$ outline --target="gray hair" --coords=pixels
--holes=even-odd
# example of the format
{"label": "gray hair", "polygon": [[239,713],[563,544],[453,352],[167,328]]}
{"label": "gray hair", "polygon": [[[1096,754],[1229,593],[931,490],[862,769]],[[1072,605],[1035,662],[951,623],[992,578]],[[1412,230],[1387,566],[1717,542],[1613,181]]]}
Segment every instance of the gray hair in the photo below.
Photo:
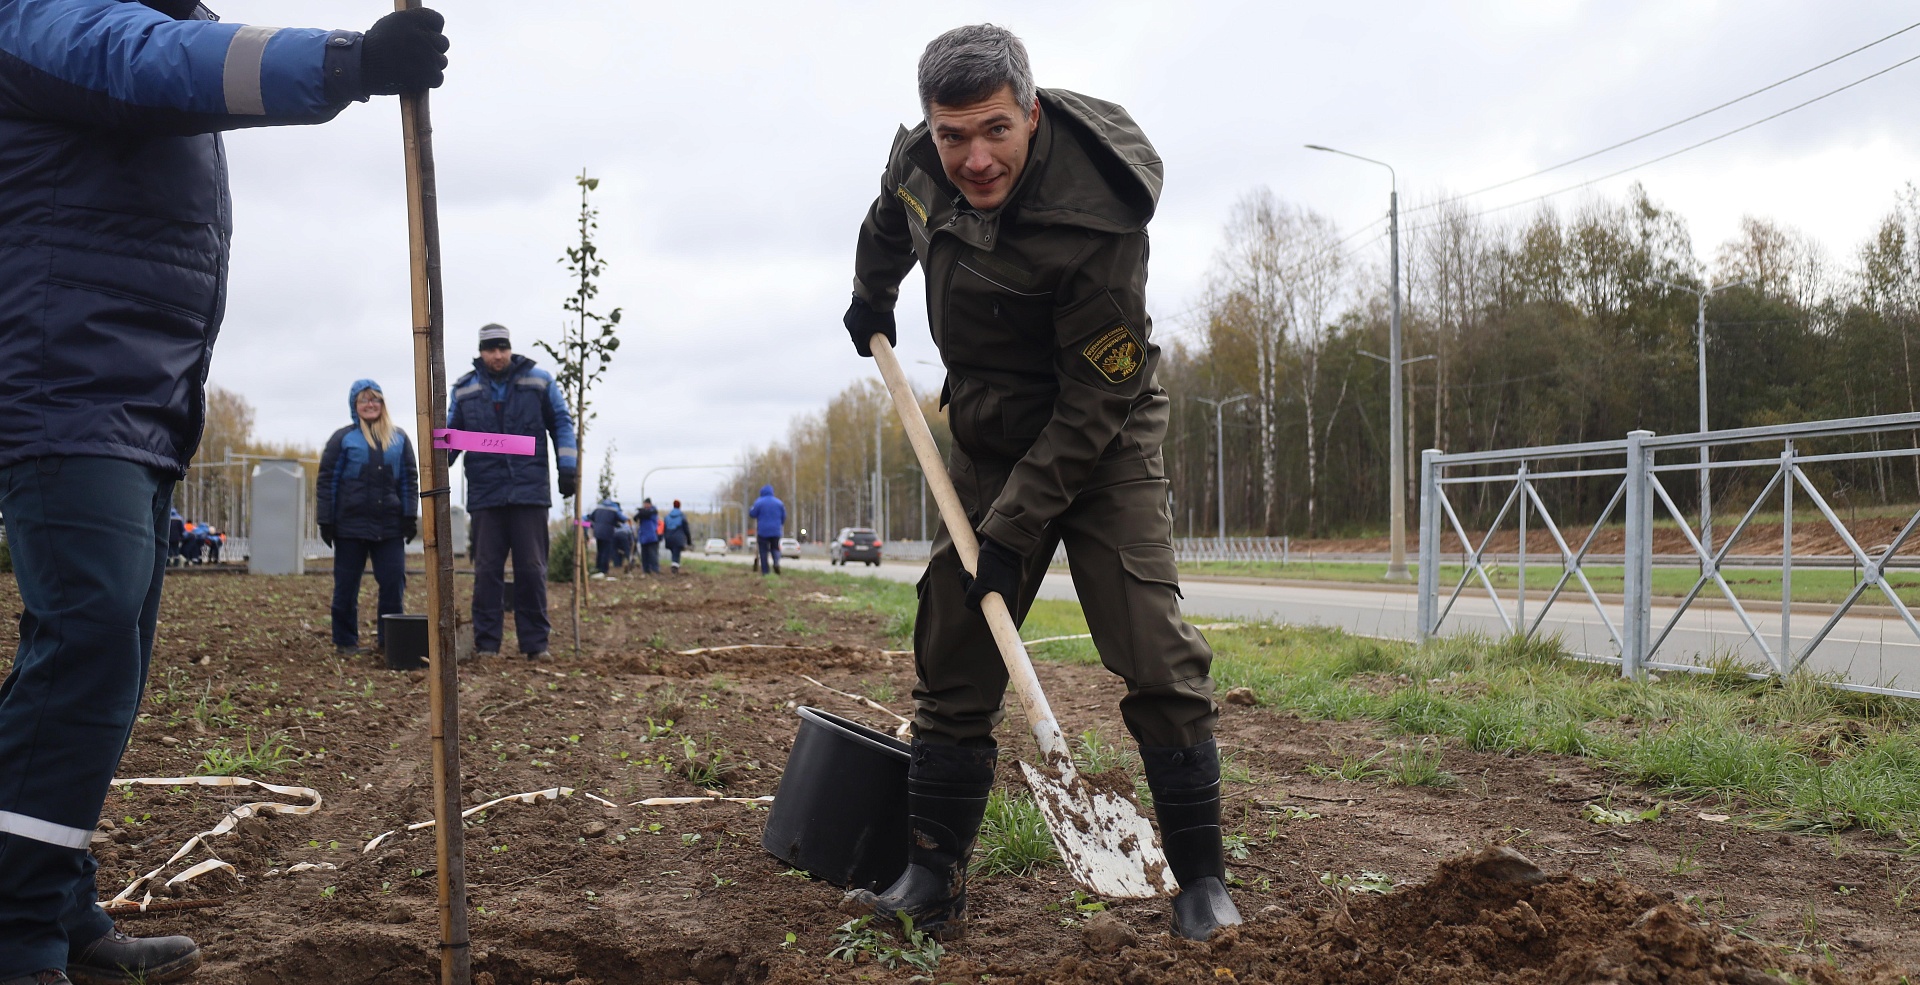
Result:
{"label": "gray hair", "polygon": [[918,63],[918,86],[924,114],[929,115],[934,102],[950,106],[968,105],[991,97],[1003,87],[1012,86],[1014,100],[1024,112],[1033,105],[1036,93],[1026,49],[1018,37],[1005,28],[990,24],[961,26],[945,32],[928,44]]}

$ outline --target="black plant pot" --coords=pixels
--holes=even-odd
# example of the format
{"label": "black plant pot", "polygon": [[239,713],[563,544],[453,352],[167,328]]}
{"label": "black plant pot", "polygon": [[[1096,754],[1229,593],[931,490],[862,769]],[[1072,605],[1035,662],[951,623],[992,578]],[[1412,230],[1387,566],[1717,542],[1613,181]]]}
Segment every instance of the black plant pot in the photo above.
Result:
{"label": "black plant pot", "polygon": [[384,652],[387,669],[405,671],[428,667],[428,627],[427,616],[423,614],[388,614],[380,617],[384,631]]}
{"label": "black plant pot", "polygon": [[808,871],[812,876],[846,888],[883,888],[891,884],[906,868],[907,837],[907,781],[911,747],[898,739],[813,707],[798,708],[801,724],[762,837],[763,848],[792,867]]}

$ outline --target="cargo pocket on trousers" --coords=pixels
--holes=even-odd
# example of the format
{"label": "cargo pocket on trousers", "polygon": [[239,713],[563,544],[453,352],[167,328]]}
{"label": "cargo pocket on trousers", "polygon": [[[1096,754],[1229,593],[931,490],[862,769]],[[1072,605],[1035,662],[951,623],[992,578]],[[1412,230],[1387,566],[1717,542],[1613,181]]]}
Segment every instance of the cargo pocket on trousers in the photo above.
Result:
{"label": "cargo pocket on trousers", "polygon": [[1170,545],[1157,543],[1122,545],[1118,550],[1123,567],[1133,578],[1146,583],[1166,585],[1183,599],[1178,580],[1175,553]]}

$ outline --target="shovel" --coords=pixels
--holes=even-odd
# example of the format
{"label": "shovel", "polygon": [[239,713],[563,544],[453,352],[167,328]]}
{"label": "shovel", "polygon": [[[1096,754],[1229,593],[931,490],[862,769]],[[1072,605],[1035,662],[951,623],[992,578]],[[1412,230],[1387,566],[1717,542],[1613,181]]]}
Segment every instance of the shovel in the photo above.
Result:
{"label": "shovel", "polygon": [[[1042,690],[1005,599],[996,593],[983,597],[981,607],[1039,748],[1041,764],[1020,763],[1069,875],[1088,892],[1108,898],[1148,898],[1177,891],[1150,824],[1133,800],[1121,793],[1097,789],[1077,774],[1061,729]],[[874,335],[870,346],[963,566],[971,573],[977,571],[978,543],[914,395],[885,335]]]}

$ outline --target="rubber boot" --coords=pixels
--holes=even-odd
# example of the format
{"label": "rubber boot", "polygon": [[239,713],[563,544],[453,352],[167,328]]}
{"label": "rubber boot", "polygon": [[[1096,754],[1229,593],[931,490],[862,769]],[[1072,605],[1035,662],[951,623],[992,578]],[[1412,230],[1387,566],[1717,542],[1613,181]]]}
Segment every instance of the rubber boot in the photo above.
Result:
{"label": "rubber boot", "polygon": [[967,871],[972,849],[983,819],[995,772],[997,750],[928,743],[915,739],[909,773],[909,828],[908,867],[886,891],[856,890],[845,897],[850,909],[889,918],[909,916],[915,927],[942,941],[956,940],[964,934]]}
{"label": "rubber boot", "polygon": [[1162,844],[1170,868],[1182,891],[1172,902],[1174,932],[1189,939],[1204,940],[1221,927],[1238,925],[1243,921],[1226,888],[1220,800],[1218,747],[1212,738],[1201,744],[1184,748],[1142,746],[1140,750],[1161,831]]}

